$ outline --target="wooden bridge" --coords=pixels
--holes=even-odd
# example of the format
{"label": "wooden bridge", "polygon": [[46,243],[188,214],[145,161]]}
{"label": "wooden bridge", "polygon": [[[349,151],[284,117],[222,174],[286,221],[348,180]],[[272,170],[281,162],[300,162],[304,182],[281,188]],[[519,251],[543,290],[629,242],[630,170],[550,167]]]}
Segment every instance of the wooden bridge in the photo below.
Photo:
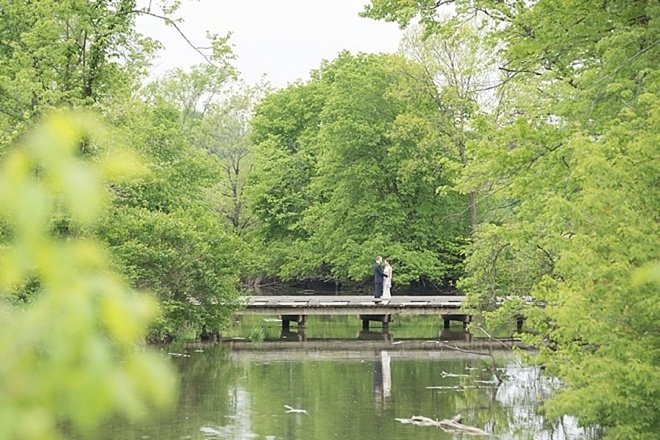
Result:
{"label": "wooden bridge", "polygon": [[370,321],[381,322],[385,328],[398,315],[434,315],[444,320],[444,328],[449,328],[450,321],[457,321],[462,322],[465,328],[472,318],[460,309],[465,296],[394,296],[377,304],[371,296],[347,296],[333,295],[331,296],[255,296],[247,297],[245,301],[245,308],[235,313],[239,315],[278,315],[282,321],[282,330],[288,330],[291,322],[296,322],[299,328],[304,328],[307,316],[314,315],[354,315],[363,321],[363,329],[368,330]]}

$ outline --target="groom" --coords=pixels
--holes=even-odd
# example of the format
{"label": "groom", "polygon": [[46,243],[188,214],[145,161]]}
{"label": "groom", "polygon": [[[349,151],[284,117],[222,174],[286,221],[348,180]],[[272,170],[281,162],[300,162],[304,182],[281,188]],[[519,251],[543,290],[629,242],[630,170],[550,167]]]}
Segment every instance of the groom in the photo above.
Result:
{"label": "groom", "polygon": [[382,262],[382,256],[377,256],[374,266],[374,285],[375,289],[374,294],[374,299],[375,303],[380,303],[383,291],[383,279],[387,276],[384,272],[381,264]]}

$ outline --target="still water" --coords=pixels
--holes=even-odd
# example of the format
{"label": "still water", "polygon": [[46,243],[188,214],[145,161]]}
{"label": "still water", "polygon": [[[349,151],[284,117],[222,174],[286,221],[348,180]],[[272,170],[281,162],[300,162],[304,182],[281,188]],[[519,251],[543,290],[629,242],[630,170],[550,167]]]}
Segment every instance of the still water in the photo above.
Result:
{"label": "still water", "polygon": [[[587,438],[571,418],[549,421],[539,415],[538,408],[553,385],[553,381],[542,376],[537,369],[522,366],[508,349],[494,352],[498,367],[506,380],[498,385],[493,373],[491,356],[472,354],[483,347],[483,342],[466,339],[461,327],[443,335],[456,341],[443,341],[440,336],[425,339],[399,338],[396,333],[373,331],[369,338],[360,338],[361,332],[354,329],[348,338],[288,337],[284,339],[275,326],[269,326],[261,344],[237,339],[219,344],[181,343],[161,348],[163,354],[170,357],[180,375],[180,398],[175,409],[134,424],[120,420],[114,421],[89,438],[98,439],[241,439],[312,439],[316,440],[343,439],[375,440],[402,439],[456,439],[475,438],[567,440]],[[461,413],[463,424],[479,428],[491,435],[479,437],[448,432],[434,426],[418,426],[407,422],[414,416],[424,416],[436,420],[449,419]],[[312,335],[320,328],[338,326],[336,322],[317,326]]]}

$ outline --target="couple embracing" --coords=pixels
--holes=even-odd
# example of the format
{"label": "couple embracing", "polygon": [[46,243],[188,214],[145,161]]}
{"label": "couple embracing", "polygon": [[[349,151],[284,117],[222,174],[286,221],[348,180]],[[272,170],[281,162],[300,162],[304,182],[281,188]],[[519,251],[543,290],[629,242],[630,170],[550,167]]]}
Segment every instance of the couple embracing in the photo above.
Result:
{"label": "couple embracing", "polygon": [[374,296],[374,301],[379,304],[383,299],[387,299],[391,298],[390,290],[392,283],[392,268],[389,259],[386,258],[384,268],[382,265],[383,258],[379,255],[376,259],[374,266],[374,283],[375,287]]}

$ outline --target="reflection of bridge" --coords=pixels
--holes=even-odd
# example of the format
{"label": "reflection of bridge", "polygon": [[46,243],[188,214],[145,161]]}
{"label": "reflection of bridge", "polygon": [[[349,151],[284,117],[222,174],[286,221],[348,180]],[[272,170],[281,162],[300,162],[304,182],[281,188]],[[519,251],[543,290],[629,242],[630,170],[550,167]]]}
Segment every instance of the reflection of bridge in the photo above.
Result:
{"label": "reflection of bridge", "polygon": [[288,330],[291,322],[296,322],[299,328],[304,328],[307,316],[314,315],[355,315],[363,321],[363,329],[369,329],[369,321],[379,321],[385,327],[398,315],[432,315],[437,316],[444,320],[444,328],[449,328],[450,321],[458,321],[463,323],[465,328],[472,318],[460,309],[465,296],[395,296],[378,304],[374,302],[373,298],[366,296],[334,296],[252,296],[246,298],[245,308],[235,313],[239,315],[280,315],[283,330]]}

